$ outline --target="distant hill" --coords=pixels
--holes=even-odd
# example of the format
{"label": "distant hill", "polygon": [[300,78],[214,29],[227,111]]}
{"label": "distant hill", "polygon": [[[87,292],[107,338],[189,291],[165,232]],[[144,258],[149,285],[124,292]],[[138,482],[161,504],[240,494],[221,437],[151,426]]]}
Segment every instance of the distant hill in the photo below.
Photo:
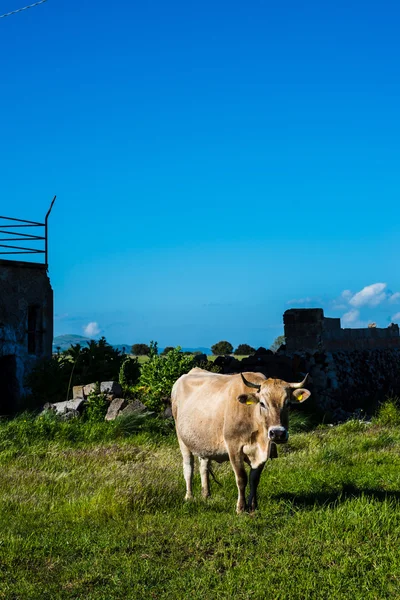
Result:
{"label": "distant hill", "polygon": [[53,352],[57,352],[58,348],[62,351],[66,350],[72,346],[79,343],[81,346],[85,346],[90,340],[89,338],[79,335],[69,334],[57,336],[53,339]]}
{"label": "distant hill", "polygon": [[[66,350],[72,346],[72,345],[79,344],[83,347],[85,347],[88,341],[89,343],[91,339],[84,336],[72,334],[63,334],[65,335],[56,336],[53,341],[53,352],[56,353],[59,347],[61,352]],[[211,349],[204,347],[199,347],[193,348],[183,347],[182,350],[186,352],[200,352],[204,354],[208,355],[212,354]],[[123,352],[124,348],[126,353],[130,353],[130,351],[132,344],[116,344],[112,346],[122,352]],[[163,348],[159,348],[159,353],[163,352]]]}

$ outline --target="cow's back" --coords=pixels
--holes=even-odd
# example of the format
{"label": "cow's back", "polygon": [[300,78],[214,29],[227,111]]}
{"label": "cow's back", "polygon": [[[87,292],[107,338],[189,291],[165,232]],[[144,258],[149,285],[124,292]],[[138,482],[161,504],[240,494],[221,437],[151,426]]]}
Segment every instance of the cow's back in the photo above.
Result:
{"label": "cow's back", "polygon": [[224,422],[227,403],[231,401],[229,390],[233,376],[211,373],[199,368],[194,368],[187,374],[180,377],[174,385],[171,394],[173,415],[175,420],[178,437],[195,455],[212,457],[216,460],[226,458],[227,452],[224,440]]}

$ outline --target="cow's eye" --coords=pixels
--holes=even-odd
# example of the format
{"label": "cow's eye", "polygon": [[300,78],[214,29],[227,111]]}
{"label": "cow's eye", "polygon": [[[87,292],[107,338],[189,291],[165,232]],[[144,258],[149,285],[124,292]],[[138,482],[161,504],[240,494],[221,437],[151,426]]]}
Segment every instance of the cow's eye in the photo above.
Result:
{"label": "cow's eye", "polygon": [[264,402],[260,401],[260,406],[264,408],[266,408],[266,406]]}

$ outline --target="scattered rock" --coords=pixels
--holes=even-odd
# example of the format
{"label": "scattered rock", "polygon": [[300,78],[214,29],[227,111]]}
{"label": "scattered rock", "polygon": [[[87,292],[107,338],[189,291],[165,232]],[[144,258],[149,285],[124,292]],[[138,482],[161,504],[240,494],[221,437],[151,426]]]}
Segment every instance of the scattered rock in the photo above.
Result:
{"label": "scattered rock", "polygon": [[95,383],[91,383],[84,386],[83,387],[83,391],[84,397],[88,397],[90,394],[95,393],[98,386],[99,385]]}
{"label": "scattered rock", "polygon": [[138,400],[134,400],[134,401],[130,403],[122,410],[118,416],[128,416],[134,414],[145,412],[147,409],[145,405],[141,402]]}
{"label": "scattered rock", "polygon": [[105,420],[109,421],[113,420],[118,417],[121,411],[121,410],[125,408],[127,404],[127,401],[123,398],[115,398],[110,404],[107,413],[105,417]]}
{"label": "scattered rock", "polygon": [[60,415],[61,420],[66,421],[67,421],[71,420],[80,416],[80,414],[77,410],[71,409]]}
{"label": "scattered rock", "polygon": [[120,397],[122,394],[122,389],[121,385],[117,382],[111,381],[107,381],[109,382],[101,382],[100,387],[100,392],[103,393],[107,394],[111,394],[115,397]]}
{"label": "scattered rock", "polygon": [[51,404],[52,408],[57,414],[62,415],[70,411],[75,411],[79,414],[81,413],[85,404],[84,398],[75,398],[77,399]]}
{"label": "scattered rock", "polygon": [[167,406],[164,411],[163,413],[163,417],[167,419],[168,418],[172,418],[172,408],[171,406]]}
{"label": "scattered rock", "polygon": [[80,385],[76,386],[73,386],[73,399],[82,398],[83,400],[84,396],[84,386]]}

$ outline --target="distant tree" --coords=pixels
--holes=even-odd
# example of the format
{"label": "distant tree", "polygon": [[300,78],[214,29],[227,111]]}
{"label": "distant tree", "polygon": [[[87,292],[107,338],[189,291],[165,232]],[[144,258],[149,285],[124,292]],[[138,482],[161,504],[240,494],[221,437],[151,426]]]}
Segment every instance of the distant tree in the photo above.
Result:
{"label": "distant tree", "polygon": [[249,345],[247,344],[241,344],[235,349],[234,354],[237,355],[249,355],[255,352],[255,349]]}
{"label": "distant tree", "polygon": [[226,341],[220,341],[212,346],[211,349],[214,355],[221,355],[230,354],[233,352],[233,348],[232,344]]}
{"label": "distant tree", "polygon": [[164,348],[161,354],[164,355],[168,354],[170,351],[174,350],[174,347],[170,346],[168,346]]}
{"label": "distant tree", "polygon": [[158,343],[154,341],[150,341],[149,346],[149,355],[150,359],[151,359],[158,355]]}
{"label": "distant tree", "polygon": [[137,343],[132,345],[131,352],[134,355],[138,356],[149,355],[150,351],[150,349],[149,345],[141,343]]}
{"label": "distant tree", "polygon": [[264,347],[259,347],[256,351],[255,353],[257,356],[266,355],[271,351],[269,350],[268,350]]}
{"label": "distant tree", "polygon": [[281,345],[285,344],[285,337],[284,335],[280,335],[275,339],[270,348],[273,352],[275,352],[279,349]]}

